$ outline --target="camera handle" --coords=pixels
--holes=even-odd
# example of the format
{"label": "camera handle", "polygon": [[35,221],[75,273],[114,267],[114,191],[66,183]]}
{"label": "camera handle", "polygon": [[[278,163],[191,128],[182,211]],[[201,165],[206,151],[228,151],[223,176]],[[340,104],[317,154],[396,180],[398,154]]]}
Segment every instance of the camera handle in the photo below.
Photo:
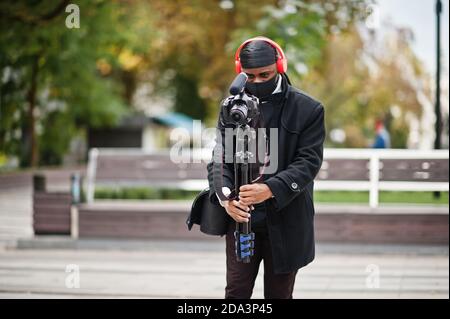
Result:
{"label": "camera handle", "polygon": [[[243,185],[248,184],[252,179],[251,158],[255,155],[249,151],[249,142],[251,144],[256,140],[255,131],[250,129],[250,127],[246,124],[244,125],[238,126],[236,136],[236,151],[234,157],[235,190],[235,192],[238,201],[239,199],[239,188]],[[234,233],[235,239],[235,248],[237,260],[244,263],[250,263],[250,258],[254,253],[254,240],[255,236],[251,229],[251,220],[248,222],[242,223],[236,222],[236,229]]]}

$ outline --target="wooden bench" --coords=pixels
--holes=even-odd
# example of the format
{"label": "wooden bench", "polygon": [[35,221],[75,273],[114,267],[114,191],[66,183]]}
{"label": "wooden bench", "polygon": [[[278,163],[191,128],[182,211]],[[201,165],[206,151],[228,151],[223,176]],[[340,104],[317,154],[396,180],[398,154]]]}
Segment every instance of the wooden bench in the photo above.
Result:
{"label": "wooden bench", "polygon": [[[378,207],[378,190],[448,191],[448,154],[443,151],[423,152],[403,150],[336,150],[326,149],[323,164],[316,180],[316,190],[336,190],[369,191],[371,195],[371,205],[316,205],[316,238],[322,241],[396,243],[448,243],[448,210],[444,207],[421,207],[402,205],[398,207],[386,206]],[[114,186],[142,186],[175,188],[200,190],[207,186],[207,177],[206,164],[212,154],[208,151],[197,151],[195,158],[202,161],[195,163],[176,163],[170,160],[170,152],[149,153],[134,149],[117,150],[111,149],[95,149],[90,152],[87,174],[88,203],[78,205],[77,229],[76,234],[81,237],[132,238],[175,238],[180,239],[205,238],[200,232],[188,232],[184,223],[190,208],[191,202],[165,201],[134,201],[94,200],[95,185]]]}
{"label": "wooden bench", "polygon": [[79,171],[66,172],[57,174],[61,180],[61,175],[65,175],[64,180],[68,190],[66,191],[49,191],[47,188],[47,175],[40,173],[34,174],[32,179],[33,191],[32,195],[33,215],[33,229],[35,235],[41,235],[45,234],[54,235],[71,235],[74,224],[72,218],[72,212],[74,208],[74,203],[80,202],[81,193],[82,175]]}
{"label": "wooden bench", "polygon": [[[410,244],[449,244],[449,232],[448,228],[449,216],[445,207],[404,207],[386,206],[373,209],[365,205],[351,205],[315,204],[315,239],[320,242],[335,242]],[[162,239],[175,239],[179,240],[200,239],[213,240],[221,238],[206,235],[200,232],[196,226],[191,232],[186,229],[185,221],[191,205],[190,201],[126,201],[103,200],[89,204],[81,204],[78,208],[79,229],[78,234],[80,238]]]}

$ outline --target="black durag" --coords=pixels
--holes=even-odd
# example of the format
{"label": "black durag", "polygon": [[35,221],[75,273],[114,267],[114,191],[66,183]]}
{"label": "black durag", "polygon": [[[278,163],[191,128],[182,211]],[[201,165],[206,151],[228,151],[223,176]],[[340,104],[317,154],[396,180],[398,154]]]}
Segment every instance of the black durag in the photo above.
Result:
{"label": "black durag", "polygon": [[249,43],[243,47],[239,55],[242,68],[257,68],[267,66],[276,63],[277,56],[277,52],[275,48],[265,41],[261,40],[256,40]]}

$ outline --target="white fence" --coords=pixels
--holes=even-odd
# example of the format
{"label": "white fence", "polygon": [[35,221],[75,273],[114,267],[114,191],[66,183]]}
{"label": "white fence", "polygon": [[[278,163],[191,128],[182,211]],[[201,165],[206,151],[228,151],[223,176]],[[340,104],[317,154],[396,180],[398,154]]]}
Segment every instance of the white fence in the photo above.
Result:
{"label": "white fence", "polygon": [[423,181],[380,181],[380,160],[385,159],[427,159],[431,160],[436,159],[449,159],[449,155],[448,150],[417,150],[395,149],[324,149],[324,162],[329,159],[365,159],[369,160],[369,181],[335,181],[319,180],[315,182],[315,190],[335,190],[358,191],[369,191],[369,205],[373,208],[377,207],[379,203],[379,191],[449,191],[449,182],[427,182],[425,176]]}
{"label": "white fence", "polygon": [[[428,160],[443,159],[449,160],[449,155],[448,150],[415,150],[393,149],[334,149],[326,148],[324,151],[324,162],[321,169],[326,168],[327,160],[337,159],[350,160],[368,160],[369,165],[368,169],[370,177],[366,180],[326,180],[326,177],[315,181],[315,190],[354,191],[369,191],[369,205],[373,208],[377,207],[379,203],[379,191],[449,191],[448,174],[446,182],[435,182],[427,181],[427,167],[423,167],[423,177],[416,181],[384,181],[380,179],[381,160],[386,159],[426,159]],[[101,148],[102,149],[92,148],[89,153],[89,159],[87,171],[87,201],[91,203],[94,199],[96,180],[97,163],[100,156],[110,157],[119,156],[167,155],[167,160],[170,160],[170,150],[165,150],[154,152],[147,152],[141,149]],[[187,179],[176,183],[175,187],[192,190],[200,190],[208,186],[208,182],[204,179]],[[190,158],[207,163],[211,157],[211,149],[197,149],[188,154]]]}

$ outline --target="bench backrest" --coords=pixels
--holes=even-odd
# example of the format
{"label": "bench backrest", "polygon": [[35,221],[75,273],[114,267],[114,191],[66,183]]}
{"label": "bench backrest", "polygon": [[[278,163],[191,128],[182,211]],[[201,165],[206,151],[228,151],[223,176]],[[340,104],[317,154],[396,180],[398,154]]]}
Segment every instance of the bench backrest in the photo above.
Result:
{"label": "bench backrest", "polygon": [[[348,189],[352,182],[359,183],[354,185],[355,190],[374,190],[374,185],[390,182],[405,182],[397,185],[398,190],[414,190],[410,186],[418,183],[429,182],[433,187],[429,190],[443,189],[448,189],[449,173],[448,167],[449,161],[448,152],[444,150],[432,151],[404,150],[348,149],[325,149],[322,167],[316,179],[320,189]],[[207,175],[206,164],[211,158],[211,150],[195,150],[185,162],[175,162],[171,160],[170,151],[146,152],[140,149],[91,149],[87,171],[88,187],[87,195],[88,201],[92,201],[95,185],[144,186],[191,189],[199,190],[207,186]],[[402,185],[408,185],[402,189]]]}

